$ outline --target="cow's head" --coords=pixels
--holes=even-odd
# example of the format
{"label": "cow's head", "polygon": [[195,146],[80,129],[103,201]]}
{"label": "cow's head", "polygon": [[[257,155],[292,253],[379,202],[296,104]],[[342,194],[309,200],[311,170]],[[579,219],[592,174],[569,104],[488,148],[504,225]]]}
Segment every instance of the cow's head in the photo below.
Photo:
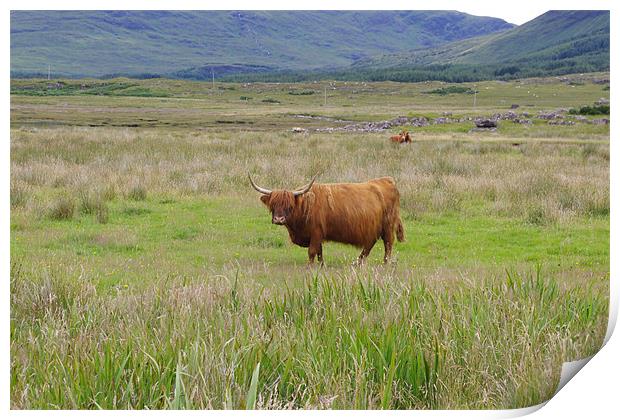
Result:
{"label": "cow's head", "polygon": [[267,206],[272,214],[272,223],[279,225],[286,225],[293,213],[298,198],[309,191],[313,184],[317,176],[314,176],[310,183],[294,191],[280,190],[270,190],[256,185],[249,174],[248,175],[252,187],[262,194],[260,198],[263,203]]}

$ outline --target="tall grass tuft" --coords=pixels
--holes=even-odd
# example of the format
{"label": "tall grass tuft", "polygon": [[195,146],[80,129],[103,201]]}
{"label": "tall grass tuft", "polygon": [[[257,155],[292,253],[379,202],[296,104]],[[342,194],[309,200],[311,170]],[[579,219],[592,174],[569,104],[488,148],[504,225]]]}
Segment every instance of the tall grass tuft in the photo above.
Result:
{"label": "tall grass tuft", "polygon": [[147,196],[147,192],[146,188],[143,184],[139,183],[134,183],[136,184],[131,185],[129,189],[126,194],[127,197],[132,200],[137,201],[141,201],[145,200]]}
{"label": "tall grass tuft", "polygon": [[28,198],[28,188],[23,182],[15,181],[11,180],[10,187],[10,204],[11,208],[23,207],[26,203]]}
{"label": "tall grass tuft", "polygon": [[53,220],[69,220],[73,218],[75,213],[76,207],[75,202],[73,198],[67,195],[62,195],[50,203],[47,210],[48,217]]}

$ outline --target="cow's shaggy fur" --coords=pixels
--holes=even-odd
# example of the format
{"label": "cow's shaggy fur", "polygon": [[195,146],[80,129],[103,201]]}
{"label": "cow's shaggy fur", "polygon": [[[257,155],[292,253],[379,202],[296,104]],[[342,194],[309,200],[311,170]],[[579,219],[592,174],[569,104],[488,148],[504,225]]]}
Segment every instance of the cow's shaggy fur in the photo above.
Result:
{"label": "cow's shaggy fur", "polygon": [[383,240],[385,249],[384,262],[390,261],[395,232],[398,240],[404,242],[404,231],[400,216],[399,192],[393,178],[385,177],[361,183],[315,184],[307,193],[295,197],[291,191],[277,190],[261,196],[261,200],[272,212],[272,221],[283,220],[292,242],[297,245],[307,247],[310,263],[318,256],[319,263],[323,261],[322,242],[333,241],[353,245],[363,250],[359,257],[360,262],[368,255],[379,237]]}

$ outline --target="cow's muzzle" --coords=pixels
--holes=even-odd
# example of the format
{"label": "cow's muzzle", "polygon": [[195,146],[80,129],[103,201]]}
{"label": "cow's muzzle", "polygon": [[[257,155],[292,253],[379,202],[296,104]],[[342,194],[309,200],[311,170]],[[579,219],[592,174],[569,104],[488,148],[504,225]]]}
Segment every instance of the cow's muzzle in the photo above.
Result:
{"label": "cow's muzzle", "polygon": [[284,225],[286,221],[285,217],[283,216],[274,216],[272,219],[272,223],[278,225]]}

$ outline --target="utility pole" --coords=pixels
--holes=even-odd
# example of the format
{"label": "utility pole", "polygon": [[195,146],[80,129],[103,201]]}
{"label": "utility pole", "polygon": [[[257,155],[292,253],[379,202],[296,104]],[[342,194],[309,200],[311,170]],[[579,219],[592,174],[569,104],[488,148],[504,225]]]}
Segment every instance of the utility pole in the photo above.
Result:
{"label": "utility pole", "polygon": [[327,104],[327,97],[326,93],[327,89],[328,88],[324,87],[324,106],[328,105]]}
{"label": "utility pole", "polygon": [[48,82],[51,78],[51,64],[48,64],[48,78],[47,76]]}
{"label": "utility pole", "polygon": [[474,100],[473,107],[475,110],[476,106],[477,92],[477,87],[478,86],[474,85]]}
{"label": "utility pole", "polygon": [[214,75],[214,71],[212,66],[211,68],[212,76],[212,88],[215,89]]}

